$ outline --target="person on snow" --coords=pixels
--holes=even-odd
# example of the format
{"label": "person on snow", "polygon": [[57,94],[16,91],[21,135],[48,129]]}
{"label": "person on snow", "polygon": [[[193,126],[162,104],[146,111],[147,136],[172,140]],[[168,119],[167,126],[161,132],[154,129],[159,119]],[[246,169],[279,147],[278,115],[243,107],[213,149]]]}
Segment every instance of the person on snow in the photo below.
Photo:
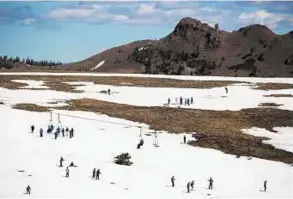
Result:
{"label": "person on snow", "polygon": [[34,133],[35,126],[33,124],[31,127],[31,133]]}
{"label": "person on snow", "polygon": [[71,128],[70,133],[70,137],[71,139],[74,135],[74,130],[75,129]]}
{"label": "person on snow", "polygon": [[69,166],[70,167],[78,167],[73,163],[75,162],[71,162]]}
{"label": "person on snow", "polygon": [[62,131],[62,137],[66,136],[65,135],[64,132],[65,134],[65,131],[63,127],[61,133]]}
{"label": "person on snow", "polygon": [[267,180],[265,180],[264,183],[264,192],[266,192],[267,188]]}
{"label": "person on snow", "polygon": [[108,89],[108,95],[110,95],[110,89]]}
{"label": "person on snow", "polygon": [[187,193],[190,193],[190,182],[188,182],[187,185]]}
{"label": "person on snow", "polygon": [[177,104],[178,102],[177,96],[175,99],[175,103]]}
{"label": "person on snow", "polygon": [[172,99],[168,98],[168,105],[170,105],[171,100]]}
{"label": "person on snow", "polygon": [[228,88],[226,86],[225,89],[226,94],[228,94]]}
{"label": "person on snow", "polygon": [[185,98],[184,103],[185,107],[187,104],[187,99]]}
{"label": "person on snow", "polygon": [[183,138],[184,144],[186,144],[186,138],[185,134]]}
{"label": "person on snow", "polygon": [[212,190],[213,188],[213,180],[210,176],[209,183],[209,188],[207,188]]}
{"label": "person on snow", "polygon": [[99,176],[101,175],[100,169],[99,168],[96,172],[96,180],[99,180]]}
{"label": "person on snow", "polygon": [[40,128],[40,137],[43,137],[43,130],[44,129]]}
{"label": "person on snow", "polygon": [[69,167],[67,165],[66,170],[66,176],[64,176],[68,178],[69,176]]}
{"label": "person on snow", "polygon": [[58,166],[63,167],[63,161],[65,161],[65,160],[62,156],[60,159],[60,165]]}
{"label": "person on snow", "polygon": [[29,184],[26,188],[26,194],[30,195],[31,192],[31,188]]}
{"label": "person on snow", "polygon": [[58,136],[58,131],[55,131],[54,136],[56,140]]}
{"label": "person on snow", "polygon": [[171,181],[172,187],[176,186],[175,185],[175,178],[176,177],[172,176]]}
{"label": "person on snow", "polygon": [[189,98],[187,98],[187,104],[189,107],[190,103]]}
{"label": "person on snow", "polygon": [[183,102],[183,98],[181,97],[180,97],[180,104],[181,106]]}
{"label": "person on snow", "polygon": [[190,185],[192,190],[194,189],[194,181],[192,181]]}
{"label": "person on snow", "polygon": [[54,127],[52,123],[50,126],[51,132],[54,130]]}
{"label": "person on snow", "polygon": [[93,180],[96,176],[96,168],[94,168],[92,174],[92,175]]}
{"label": "person on snow", "polygon": [[47,131],[47,133],[51,133],[51,129],[50,126],[48,126]]}

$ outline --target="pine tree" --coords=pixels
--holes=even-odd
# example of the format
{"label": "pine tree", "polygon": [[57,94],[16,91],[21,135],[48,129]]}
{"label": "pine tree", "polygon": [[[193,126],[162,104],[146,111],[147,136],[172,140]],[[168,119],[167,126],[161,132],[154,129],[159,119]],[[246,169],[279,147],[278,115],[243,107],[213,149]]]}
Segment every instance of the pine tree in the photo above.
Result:
{"label": "pine tree", "polygon": [[131,157],[129,154],[130,153],[123,153],[115,157],[114,163],[121,165],[124,165],[129,166],[133,164],[134,163],[130,161]]}

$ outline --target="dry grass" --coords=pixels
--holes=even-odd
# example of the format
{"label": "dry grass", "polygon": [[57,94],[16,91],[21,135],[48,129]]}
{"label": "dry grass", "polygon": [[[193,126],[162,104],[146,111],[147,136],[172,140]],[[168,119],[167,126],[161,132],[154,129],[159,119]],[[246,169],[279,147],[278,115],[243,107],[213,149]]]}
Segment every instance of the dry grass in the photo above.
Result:
{"label": "dry grass", "polygon": [[293,95],[291,94],[272,94],[268,95],[264,95],[264,97],[293,97]]}
{"label": "dry grass", "polygon": [[112,103],[89,99],[81,99],[68,101],[69,107],[62,107],[62,109],[87,111],[103,113],[113,117],[123,118],[129,120],[149,124],[153,130],[164,130],[172,133],[195,132],[200,132],[197,136],[198,141],[189,143],[192,145],[217,149],[229,154],[233,154],[257,157],[270,160],[275,160],[287,163],[293,163],[293,154],[283,150],[277,149],[270,145],[261,143],[266,138],[260,138],[242,133],[241,129],[246,129],[254,127],[264,128],[272,132],[274,127],[283,126],[293,126],[293,112],[289,111],[268,108],[246,109],[239,111],[220,111],[202,110],[180,109],[157,107],[138,107]]}
{"label": "dry grass", "polygon": [[123,86],[123,84],[127,84],[127,86],[153,87],[164,87],[187,88],[207,88],[222,87],[230,85],[236,83],[242,83],[244,82],[228,81],[202,81],[180,80],[171,79],[155,78],[133,77],[101,77],[71,76],[0,76],[0,87],[3,87],[13,89],[18,89],[23,86],[25,86],[28,84],[22,84],[13,82],[10,80],[34,80],[45,81],[44,86],[48,86],[52,90],[68,92],[83,92],[81,91],[74,90],[78,85],[70,85],[63,82],[73,82],[86,81],[93,82],[96,84],[112,85],[119,86]]}
{"label": "dry grass", "polygon": [[293,89],[293,84],[279,83],[257,83],[257,86],[252,89],[259,90],[278,90],[289,89]]}
{"label": "dry grass", "polygon": [[19,103],[21,104],[17,104],[13,106],[14,109],[18,109],[23,110],[35,112],[45,112],[49,111],[50,108],[49,107],[41,106],[33,104],[27,103]]}
{"label": "dry grass", "polygon": [[259,107],[277,107],[282,106],[282,104],[270,103],[261,103],[260,102]]}
{"label": "dry grass", "polygon": [[[262,143],[265,138],[256,137],[242,133],[241,129],[246,129],[254,127],[264,128],[273,132],[273,127],[288,126],[293,126],[293,112],[284,110],[268,108],[244,109],[240,111],[220,111],[204,110],[182,109],[158,107],[139,107],[113,103],[90,99],[81,99],[68,101],[69,106],[59,108],[64,110],[75,110],[104,113],[112,117],[121,118],[137,122],[145,123],[150,125],[152,129],[157,131],[164,130],[171,133],[198,132],[195,137],[199,140],[190,142],[190,145],[217,149],[229,154],[258,157],[260,158],[279,161],[287,163],[293,163],[293,154],[283,150],[277,149],[270,145]],[[22,106],[17,108],[33,110],[30,106]],[[36,111],[45,110],[49,110],[38,107],[32,106]]]}

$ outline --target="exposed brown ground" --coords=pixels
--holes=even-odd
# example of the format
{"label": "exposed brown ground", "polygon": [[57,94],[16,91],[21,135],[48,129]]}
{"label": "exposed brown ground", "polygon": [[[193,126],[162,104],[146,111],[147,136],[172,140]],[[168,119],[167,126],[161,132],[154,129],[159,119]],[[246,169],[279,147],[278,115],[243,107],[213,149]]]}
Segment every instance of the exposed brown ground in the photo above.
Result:
{"label": "exposed brown ground", "polygon": [[268,95],[263,95],[266,97],[293,97],[293,95],[291,94],[272,94]]}
{"label": "exposed brown ground", "polygon": [[262,103],[258,105],[261,107],[277,107],[281,106],[281,104],[271,103]]}
{"label": "exposed brown ground", "polygon": [[45,112],[49,111],[50,108],[49,107],[41,106],[33,104],[27,103],[20,103],[22,104],[17,104],[13,106],[14,109],[18,109],[23,110],[35,112]]}
{"label": "exposed brown ground", "polygon": [[257,83],[257,87],[252,88],[258,90],[276,90],[289,89],[293,89],[293,84],[279,83]]}
{"label": "exposed brown ground", "polygon": [[53,76],[0,76],[0,87],[12,89],[18,89],[23,86],[26,86],[27,84],[13,82],[12,80],[34,80],[45,81],[44,86],[48,86],[52,90],[62,91],[67,92],[82,92],[74,90],[78,85],[70,85],[63,82],[71,82],[86,81],[93,82],[96,84],[100,84],[120,86],[127,84],[127,86],[153,87],[164,87],[187,88],[207,88],[222,87],[230,85],[236,83],[242,83],[244,82],[230,81],[202,81],[180,80],[173,79],[155,78],[131,77],[95,77],[73,76],[57,76],[59,77]]}
{"label": "exposed brown ground", "polygon": [[[90,99],[81,99],[68,101],[69,106],[59,108],[67,110],[75,110],[95,112],[106,114],[110,116],[148,124],[155,130],[164,130],[172,133],[197,132],[196,137],[199,141],[192,141],[188,144],[195,146],[217,149],[229,154],[257,157],[270,160],[274,160],[289,163],[293,163],[293,154],[283,150],[277,149],[270,145],[261,142],[267,138],[256,137],[242,133],[241,129],[247,129],[254,127],[264,128],[274,132],[273,127],[288,126],[293,126],[293,112],[285,110],[281,110],[269,108],[244,109],[240,111],[222,111],[183,109],[156,107],[138,107],[101,101]],[[23,105],[22,108],[27,109]]]}

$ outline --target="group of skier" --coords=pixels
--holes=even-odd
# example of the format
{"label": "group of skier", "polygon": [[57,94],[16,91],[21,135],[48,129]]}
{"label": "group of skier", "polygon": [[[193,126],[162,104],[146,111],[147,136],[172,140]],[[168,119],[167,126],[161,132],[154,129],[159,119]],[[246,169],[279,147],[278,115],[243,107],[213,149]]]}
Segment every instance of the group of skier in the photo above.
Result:
{"label": "group of skier", "polygon": [[92,178],[98,180],[99,180],[99,178],[101,174],[100,169],[98,169],[94,168],[92,174]]}
{"label": "group of skier", "polygon": [[[62,128],[62,129],[59,127],[57,127],[55,132],[54,133],[54,138],[57,139],[61,132],[63,138],[69,134],[69,138],[73,138],[74,136],[74,130],[72,127],[69,131],[69,129],[67,126],[66,129]],[[55,127],[51,124],[52,125],[48,125],[47,132],[49,134],[51,134],[53,132],[54,128]],[[40,128],[39,133],[40,137],[43,137],[44,130],[42,129],[44,128]],[[33,124],[31,127],[31,133],[34,133],[35,127]]]}
{"label": "group of skier", "polygon": [[[185,106],[189,106],[189,105],[194,103],[193,97],[189,97],[191,98],[184,98],[184,104]],[[179,101],[178,103],[178,98],[175,98],[175,104],[178,104],[179,102],[179,105],[183,105],[183,97],[179,97]],[[171,99],[169,97],[168,99],[168,105],[172,104],[171,103]]]}

